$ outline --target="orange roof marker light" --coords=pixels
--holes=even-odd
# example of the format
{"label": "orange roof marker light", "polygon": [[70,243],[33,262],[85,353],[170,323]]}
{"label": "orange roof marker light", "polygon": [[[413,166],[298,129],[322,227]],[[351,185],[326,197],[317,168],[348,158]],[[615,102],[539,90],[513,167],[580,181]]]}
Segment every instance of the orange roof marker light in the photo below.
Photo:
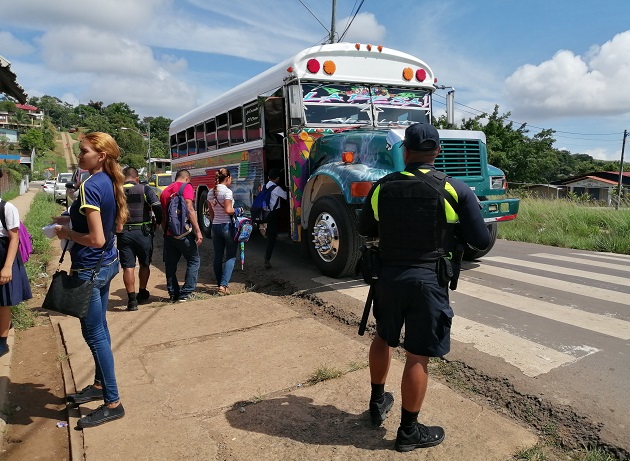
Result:
{"label": "orange roof marker light", "polygon": [[413,70],[410,68],[408,67],[403,70],[403,78],[407,81],[411,81],[411,80],[413,77]]}
{"label": "orange roof marker light", "polygon": [[379,52],[382,52],[383,48],[383,47],[382,45],[378,45],[377,49],[378,49]]}
{"label": "orange roof marker light", "polygon": [[350,151],[344,151],[346,152],[342,152],[342,162],[348,164],[353,163],[354,159],[354,152]]}
{"label": "orange roof marker light", "polygon": [[325,61],[323,66],[324,72],[328,75],[332,75],[335,73],[336,69],[336,65],[333,61],[329,60],[328,60],[326,61]]}
{"label": "orange roof marker light", "polygon": [[320,64],[318,60],[314,59],[309,59],[307,63],[307,67],[308,71],[314,74],[320,71]]}
{"label": "orange roof marker light", "polygon": [[371,51],[372,47],[372,45],[370,44],[367,45],[367,50],[370,51]]}
{"label": "orange roof marker light", "polygon": [[360,45],[361,44],[357,43],[356,42],[355,47],[357,50],[360,50]]}

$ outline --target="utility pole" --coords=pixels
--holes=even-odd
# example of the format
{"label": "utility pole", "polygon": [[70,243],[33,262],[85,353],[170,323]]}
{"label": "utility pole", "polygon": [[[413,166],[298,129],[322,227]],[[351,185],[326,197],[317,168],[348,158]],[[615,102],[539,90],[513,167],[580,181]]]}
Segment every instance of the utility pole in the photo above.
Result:
{"label": "utility pole", "polygon": [[618,210],[620,205],[621,197],[621,193],[623,182],[623,175],[624,167],[623,169],[624,161],[624,155],[626,140],[628,135],[628,131],[624,130],[623,140],[622,143],[621,158],[620,165],[618,182],[617,201],[615,209]]}
{"label": "utility pole", "polygon": [[331,26],[329,43],[331,44],[335,43],[335,37],[334,39],[335,33],[336,12],[336,0],[332,0],[332,15]]}

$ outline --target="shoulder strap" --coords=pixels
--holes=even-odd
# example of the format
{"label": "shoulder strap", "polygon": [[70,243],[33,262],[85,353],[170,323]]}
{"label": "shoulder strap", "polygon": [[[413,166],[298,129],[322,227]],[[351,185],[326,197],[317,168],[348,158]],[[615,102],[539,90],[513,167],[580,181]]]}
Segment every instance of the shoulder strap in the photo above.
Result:
{"label": "shoulder strap", "polygon": [[188,183],[183,183],[178,192],[178,196],[179,195],[183,196],[183,193],[185,188],[187,184]]}
{"label": "shoulder strap", "polygon": [[447,178],[448,176],[442,172],[438,172],[437,170],[431,170],[426,173],[422,173],[419,169],[412,172],[415,177],[423,181],[427,184],[433,188],[442,195],[445,200],[450,204],[454,211],[458,211],[458,204],[450,193],[448,193],[442,185],[441,182]]}

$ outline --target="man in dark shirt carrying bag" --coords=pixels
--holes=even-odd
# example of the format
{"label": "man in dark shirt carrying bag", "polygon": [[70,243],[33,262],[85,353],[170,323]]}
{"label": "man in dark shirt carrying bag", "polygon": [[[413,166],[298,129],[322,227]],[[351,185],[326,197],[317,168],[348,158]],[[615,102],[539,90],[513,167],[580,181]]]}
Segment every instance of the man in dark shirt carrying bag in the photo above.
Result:
{"label": "man in dark shirt carrying bag", "polygon": [[489,244],[489,233],[481,214],[478,199],[466,184],[435,170],[433,163],[440,152],[439,133],[431,124],[417,123],[405,130],[404,153],[405,171],[389,174],[375,183],[365,200],[359,222],[359,234],[379,238],[380,272],[375,286],[374,311],[377,332],[371,345],[369,356],[371,383],[372,388],[369,409],[373,425],[380,426],[393,405],[393,395],[384,389],[393,349],[398,346],[403,323],[405,327],[404,348],[406,352],[406,361],[401,384],[402,407],[401,420],[395,444],[396,450],[404,452],[437,445],[443,441],[445,434],[440,426],[428,426],[418,423],[418,417],[427,388],[429,358],[446,355],[450,349],[450,331],[453,312],[449,304],[448,287],[449,281],[456,283],[452,258],[455,248],[455,233],[460,242],[484,250]]}
{"label": "man in dark shirt carrying bag", "polygon": [[[128,296],[127,311],[134,311],[138,310],[138,303],[148,302],[149,294],[147,288],[153,251],[153,243],[154,229],[151,212],[155,215],[156,224],[160,224],[162,220],[162,211],[158,197],[151,187],[138,183],[138,171],[132,167],[128,167],[123,170],[125,178],[123,186],[126,195],[129,212],[129,218],[117,236],[117,246],[119,253],[119,257],[123,271],[123,279]],[[135,293],[135,270],[136,258],[139,264],[139,293]]]}

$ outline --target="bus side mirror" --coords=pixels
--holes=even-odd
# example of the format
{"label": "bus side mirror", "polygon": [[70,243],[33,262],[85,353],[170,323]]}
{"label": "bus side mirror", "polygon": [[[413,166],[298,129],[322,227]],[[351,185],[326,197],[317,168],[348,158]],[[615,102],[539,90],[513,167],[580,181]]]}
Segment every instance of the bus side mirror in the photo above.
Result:
{"label": "bus side mirror", "polygon": [[291,126],[301,125],[303,117],[303,106],[302,93],[301,89],[299,85],[292,85],[288,87],[289,106],[289,110],[290,120]]}

